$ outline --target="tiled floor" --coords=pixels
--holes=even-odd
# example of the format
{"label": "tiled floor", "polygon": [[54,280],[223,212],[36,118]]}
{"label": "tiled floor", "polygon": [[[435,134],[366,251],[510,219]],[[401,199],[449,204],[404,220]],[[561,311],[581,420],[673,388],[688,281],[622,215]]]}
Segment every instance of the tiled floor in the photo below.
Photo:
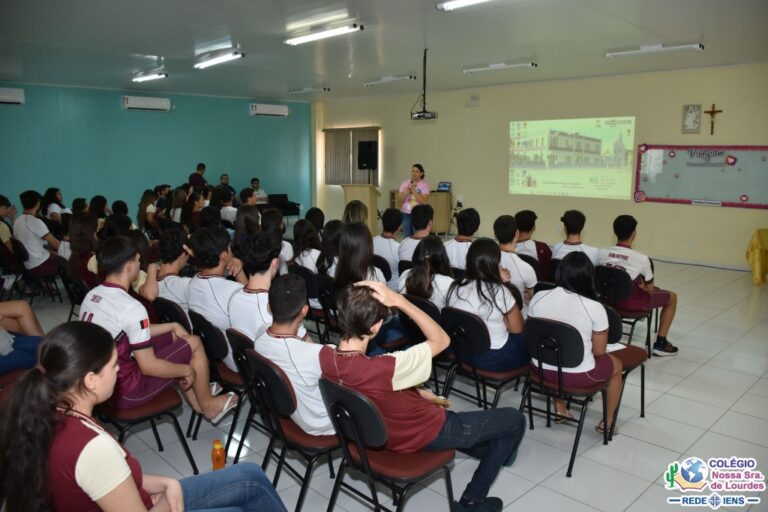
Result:
{"label": "tiled floor", "polygon": [[[572,478],[564,477],[575,429],[559,425],[546,429],[543,418],[535,418],[535,429],[527,433],[515,465],[501,472],[490,493],[503,499],[508,511],[644,511],[671,510],[676,507],[667,504],[662,474],[670,462],[690,456],[755,456],[760,470],[768,471],[768,288],[753,286],[749,273],[663,263],[657,265],[657,284],[679,293],[679,310],[669,338],[681,347],[678,357],[650,360],[646,374],[646,418],[639,417],[639,372],[630,376],[619,419],[620,434],[606,447],[592,427],[598,420],[600,404],[591,405]],[[158,452],[150,430],[139,431],[127,438],[127,446],[141,462],[145,472],[183,477],[191,474],[189,464],[169,424],[162,424],[159,431],[166,442],[164,452]],[[437,478],[410,496],[405,510],[447,510],[444,479]],[[209,466],[212,440],[226,437],[232,419],[225,419],[217,428],[204,422],[198,440],[189,442],[196,460],[202,471]],[[304,508],[307,512],[325,510],[332,486],[327,465],[321,465],[315,472]],[[459,496],[478,463],[458,453],[452,471],[454,493]],[[66,319],[67,309],[42,299],[34,306],[46,330]],[[268,439],[256,431],[246,441],[245,459],[261,463]],[[288,509],[292,510],[299,493],[297,482],[284,472],[277,488]],[[342,492],[336,510],[368,510],[356,499]],[[520,394],[510,389],[501,399],[502,406],[519,406]],[[472,408],[471,404],[454,396],[454,409],[465,410]],[[752,512],[768,510],[765,502],[751,507]],[[184,428],[189,414],[187,407],[180,414]],[[383,504],[391,504],[391,496],[382,491]]]}

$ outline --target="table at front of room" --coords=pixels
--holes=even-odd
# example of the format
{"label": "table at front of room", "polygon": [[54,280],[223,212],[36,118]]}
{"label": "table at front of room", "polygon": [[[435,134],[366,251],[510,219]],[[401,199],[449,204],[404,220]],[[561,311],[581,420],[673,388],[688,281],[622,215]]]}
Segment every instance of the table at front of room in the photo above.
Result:
{"label": "table at front of room", "polygon": [[752,270],[753,278],[753,283],[757,285],[764,285],[766,282],[766,274],[768,274],[768,229],[757,229],[754,234],[747,249],[746,256]]}

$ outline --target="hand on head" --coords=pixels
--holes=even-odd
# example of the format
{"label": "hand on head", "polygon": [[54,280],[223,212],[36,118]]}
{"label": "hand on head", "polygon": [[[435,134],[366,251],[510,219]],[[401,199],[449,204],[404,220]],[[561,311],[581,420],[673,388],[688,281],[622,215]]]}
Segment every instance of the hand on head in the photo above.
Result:
{"label": "hand on head", "polygon": [[396,307],[397,303],[402,297],[399,293],[393,291],[387,287],[386,283],[384,283],[373,281],[362,281],[355,283],[355,286],[363,286],[368,288],[371,290],[373,298],[380,302],[382,304],[387,307]]}

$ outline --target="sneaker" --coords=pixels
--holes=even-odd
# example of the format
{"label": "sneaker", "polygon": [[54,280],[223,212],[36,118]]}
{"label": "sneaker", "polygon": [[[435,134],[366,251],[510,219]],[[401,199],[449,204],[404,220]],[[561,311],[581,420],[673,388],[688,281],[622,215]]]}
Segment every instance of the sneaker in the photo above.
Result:
{"label": "sneaker", "polygon": [[668,356],[673,356],[677,354],[678,348],[673,345],[668,341],[659,342],[657,341],[653,347],[653,354],[657,356],[663,357]]}
{"label": "sneaker", "polygon": [[486,497],[483,502],[475,504],[470,507],[466,507],[458,501],[453,503],[452,512],[501,512],[503,508],[503,502],[500,498],[492,497]]}

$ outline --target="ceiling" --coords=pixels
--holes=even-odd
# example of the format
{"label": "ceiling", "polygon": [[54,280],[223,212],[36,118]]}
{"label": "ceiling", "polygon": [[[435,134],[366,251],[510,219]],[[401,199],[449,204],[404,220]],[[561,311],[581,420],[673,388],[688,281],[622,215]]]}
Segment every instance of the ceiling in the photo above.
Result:
{"label": "ceiling", "polygon": [[[134,0],[126,1],[82,0],[1,0],[0,5],[0,81],[59,84],[137,90],[261,98],[317,99],[319,94],[288,96],[288,90],[319,85],[331,88],[323,97],[335,98],[417,92],[421,82],[403,81],[365,88],[362,84],[386,75],[416,74],[421,81],[422,48],[429,48],[428,90],[443,90],[497,84],[768,61],[768,0],[497,0],[448,13],[435,9],[436,0]],[[294,47],[283,44],[283,40],[307,28],[289,31],[286,26],[329,13],[337,13],[366,26],[364,31]],[[703,42],[705,51],[605,59],[604,52],[656,43],[673,44]],[[195,54],[222,44],[238,44],[247,57],[205,70],[194,70]],[[539,67],[463,75],[461,68],[520,61],[536,61]],[[165,80],[135,84],[129,80],[135,72],[148,71],[162,64],[169,75]]]}

